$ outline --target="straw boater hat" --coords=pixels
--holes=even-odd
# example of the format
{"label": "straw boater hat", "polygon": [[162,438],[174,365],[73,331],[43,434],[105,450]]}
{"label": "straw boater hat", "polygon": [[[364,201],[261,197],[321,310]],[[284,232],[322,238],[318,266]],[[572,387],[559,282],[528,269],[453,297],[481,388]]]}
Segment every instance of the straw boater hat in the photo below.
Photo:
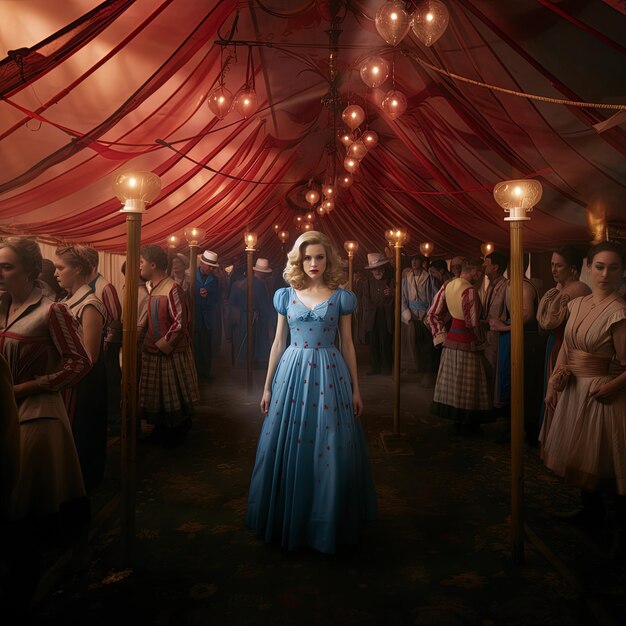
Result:
{"label": "straw boater hat", "polygon": [[209,250],[205,250],[200,258],[200,262],[207,265],[214,267],[219,267],[219,264],[217,262],[218,255],[214,252]]}
{"label": "straw boater hat", "polygon": [[374,269],[386,264],[389,263],[389,259],[382,253],[368,253],[367,256],[368,263],[364,269]]}
{"label": "straw boater hat", "polygon": [[269,265],[268,259],[262,258],[257,258],[256,263],[253,268],[253,271],[257,271],[261,272],[268,273],[272,272],[272,268]]}
{"label": "straw boater hat", "polygon": [[187,268],[189,267],[189,260],[187,256],[181,253],[177,253],[176,256],[184,265],[186,269]]}

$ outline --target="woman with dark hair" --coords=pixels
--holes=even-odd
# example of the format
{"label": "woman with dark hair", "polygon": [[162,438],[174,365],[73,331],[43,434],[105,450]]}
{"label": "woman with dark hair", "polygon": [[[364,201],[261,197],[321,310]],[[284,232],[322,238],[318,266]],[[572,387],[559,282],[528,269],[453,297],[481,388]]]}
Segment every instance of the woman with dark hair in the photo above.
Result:
{"label": "woman with dark hair", "polygon": [[[567,319],[569,302],[575,298],[588,295],[590,291],[589,287],[579,279],[583,261],[583,255],[573,245],[567,244],[552,252],[551,267],[552,275],[556,283],[556,287],[549,289],[543,296],[540,301],[537,312],[537,321],[541,329],[549,332],[545,353],[544,368],[544,397],[546,392],[548,381],[553,371],[556,360],[563,341],[563,336]],[[552,417],[552,412],[542,401],[538,425],[540,430],[539,441],[543,441],[547,435]]]}
{"label": "woman with dark hair", "polygon": [[587,259],[592,285],[592,294],[574,300],[568,304],[569,312],[563,343],[547,388],[546,402],[554,411],[551,425],[540,452],[547,467],[582,489],[582,509],[576,517],[590,525],[601,525],[604,521],[605,513],[600,491],[609,484],[616,487],[616,528],[613,556],[623,559],[626,555],[626,430],[626,306],[617,290],[626,266],[626,249],[614,243],[604,242],[590,248]]}
{"label": "woman with dark hair", "polygon": [[[260,436],[250,488],[246,523],[268,542],[276,541],[290,550],[307,546],[324,553],[334,553],[339,544],[355,544],[365,522],[375,517],[375,498],[364,433],[359,419],[363,406],[359,387],[351,321],[357,300],[352,292],[338,288],[343,279],[339,256],[325,234],[310,230],[299,237],[290,252],[283,276],[291,286],[276,291],[273,302],[278,314],[276,335],[272,346],[261,406],[265,418]],[[341,350],[335,347],[335,335],[341,333]],[[291,344],[286,346],[289,333]]]}
{"label": "woman with dark hair", "polygon": [[96,297],[94,288],[89,285],[88,280],[92,267],[86,247],[81,245],[57,247],[55,262],[55,275],[59,284],[69,295],[63,300],[81,326],[84,342],[92,363],[92,369],[79,383],[66,390],[65,401],[78,453],[86,489],[88,494],[99,485],[104,475],[107,440],[107,385],[106,370],[103,355],[103,329],[107,314],[103,302]]}
{"label": "woman with dark hair", "polygon": [[54,262],[52,260],[44,258],[42,261],[42,270],[38,278],[38,285],[41,289],[45,297],[49,298],[55,301],[59,301],[68,295],[59,285],[56,279]]}
{"label": "woman with dark hair", "polygon": [[147,313],[144,317],[139,339],[142,350],[141,377],[139,387],[139,403],[146,421],[154,426],[150,439],[167,447],[174,447],[184,442],[191,427],[193,408],[199,398],[198,380],[191,347],[188,305],[183,289],[167,273],[167,254],[158,244],[146,244],[140,249],[140,276],[146,283],[149,293],[147,305]]}
{"label": "woman with dark hair", "polygon": [[91,363],[80,336],[79,326],[66,306],[45,298],[36,283],[41,270],[42,255],[37,242],[26,238],[10,237],[0,243],[0,290],[4,291],[0,297],[0,350],[8,362],[13,379],[13,390],[18,407],[20,423],[21,455],[19,476],[9,504],[9,517],[13,520],[59,520],[63,510],[63,520],[77,519],[64,513],[74,512],[84,522],[88,512],[82,475],[64,403],[60,391],[78,382],[90,369]]}

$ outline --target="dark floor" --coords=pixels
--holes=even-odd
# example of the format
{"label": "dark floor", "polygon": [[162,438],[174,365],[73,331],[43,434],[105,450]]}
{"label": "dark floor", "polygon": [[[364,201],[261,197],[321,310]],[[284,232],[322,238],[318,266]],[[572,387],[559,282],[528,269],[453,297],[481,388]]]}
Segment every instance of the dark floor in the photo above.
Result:
{"label": "dark floor", "polygon": [[308,551],[289,553],[259,541],[243,524],[247,491],[261,419],[258,404],[264,371],[254,371],[256,391],[249,396],[245,391],[245,371],[215,366],[215,379],[202,389],[203,399],[187,442],[171,451],[148,443],[139,443],[136,531],[132,566],[126,566],[121,555],[119,514],[114,507],[118,481],[119,443],[111,441],[107,482],[93,499],[96,513],[89,553],[81,568],[69,552],[49,557],[49,571],[42,579],[28,618],[24,612],[16,623],[97,625],[123,623],[176,626],[215,624],[470,625],[626,625],[626,572],[608,561],[607,536],[588,534],[551,516],[554,511],[575,507],[578,494],[544,469],[534,449],[528,449],[525,471],[527,537],[523,567],[512,564],[508,519],[510,504],[510,445],[497,442],[506,427],[504,421],[487,426],[483,435],[455,436],[449,423],[428,414],[433,389],[422,389],[411,375],[403,379],[401,428],[407,446],[386,452],[380,434],[392,429],[392,378],[364,375],[361,381],[366,410],[362,419],[368,435],[380,518],[369,526],[359,547],[331,557]]}

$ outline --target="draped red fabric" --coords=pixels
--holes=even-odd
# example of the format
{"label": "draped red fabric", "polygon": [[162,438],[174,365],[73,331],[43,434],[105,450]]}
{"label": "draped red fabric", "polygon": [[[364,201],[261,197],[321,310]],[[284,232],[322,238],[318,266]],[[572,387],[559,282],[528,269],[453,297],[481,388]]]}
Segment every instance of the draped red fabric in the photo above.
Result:
{"label": "draped red fabric", "polygon": [[[284,249],[274,232],[276,224],[296,237],[295,216],[311,208],[303,198],[306,184],[321,185],[334,170],[341,173],[345,150],[335,139],[346,103],[359,103],[366,110],[366,125],[378,133],[380,143],[363,158],[352,187],[339,193],[334,211],[313,223],[341,245],[346,238],[360,241],[357,261],[385,246],[384,229],[396,225],[409,231],[408,252],[416,250],[422,240],[435,241],[437,255],[478,254],[483,240],[508,248],[509,228],[491,193],[501,179],[533,177],[543,182],[544,196],[524,228],[527,250],[544,251],[566,241],[587,243],[586,208],[603,202],[609,219],[617,223],[626,203],[626,136],[619,124],[599,133],[592,127],[616,112],[527,99],[522,93],[575,102],[618,102],[626,69],[624,16],[605,2],[587,6],[530,0],[499,4],[486,0],[447,0],[451,22],[441,39],[427,49],[411,33],[396,49],[386,46],[375,30],[370,4],[356,0],[342,2],[339,43],[336,53],[338,101],[334,99],[329,78],[329,17],[324,3],[274,1],[244,5],[233,0],[192,3],[184,0],[110,0],[66,0],[47,15],[39,2],[23,0],[14,14],[2,17],[0,32],[11,48],[24,50],[0,62],[0,204],[0,232],[19,232],[55,240],[88,242],[106,251],[125,252],[126,222],[109,184],[114,174],[125,169],[150,170],[162,177],[162,192],[143,216],[142,241],[161,243],[193,224],[207,231],[202,243],[227,258],[243,252],[243,231],[251,227],[259,234],[259,253],[281,266]],[[250,53],[260,110],[247,120],[235,109],[219,120],[207,106],[207,94],[221,81],[235,95],[245,84]],[[359,79],[359,63],[373,52],[385,56],[392,73],[381,88],[369,89]],[[379,106],[392,86],[407,94],[407,113],[392,121]],[[20,41],[25,24],[34,25],[40,39]],[[499,87],[518,94],[498,92],[478,83]],[[219,45],[230,36],[241,45]],[[467,79],[451,78],[446,71]]]}
{"label": "draped red fabric", "polygon": [[86,45],[118,18],[120,14],[133,4],[135,0],[107,0],[93,10],[31,48],[21,48],[9,51],[7,57],[0,62],[0,97],[10,96],[12,92],[23,88],[34,80],[42,76],[75,52],[79,48]]}

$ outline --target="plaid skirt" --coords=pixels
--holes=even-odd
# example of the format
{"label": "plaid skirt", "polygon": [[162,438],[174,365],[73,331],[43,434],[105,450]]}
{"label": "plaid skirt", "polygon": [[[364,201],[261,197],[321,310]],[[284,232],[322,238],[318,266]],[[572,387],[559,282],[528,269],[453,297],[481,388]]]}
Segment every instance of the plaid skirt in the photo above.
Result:
{"label": "plaid skirt", "polygon": [[190,346],[183,352],[174,352],[170,354],[143,352],[139,396],[139,403],[145,419],[150,422],[166,426],[175,425],[182,418],[192,414],[192,407],[199,399],[198,381],[193,357]]}
{"label": "plaid skirt", "polygon": [[488,411],[492,409],[486,371],[485,357],[481,352],[443,348],[433,399],[437,403],[468,411]]}

